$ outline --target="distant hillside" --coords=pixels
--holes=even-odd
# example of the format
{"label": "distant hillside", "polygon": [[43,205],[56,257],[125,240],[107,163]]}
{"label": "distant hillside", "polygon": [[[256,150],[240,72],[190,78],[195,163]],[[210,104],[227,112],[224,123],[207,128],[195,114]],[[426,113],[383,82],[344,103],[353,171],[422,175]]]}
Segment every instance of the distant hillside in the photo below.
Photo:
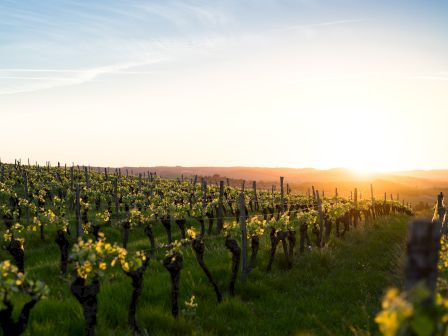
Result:
{"label": "distant hillside", "polygon": [[178,177],[182,175],[186,177],[197,175],[200,176],[212,176],[217,175],[233,179],[242,179],[250,181],[254,180],[258,181],[275,182],[282,176],[291,183],[322,182],[346,182],[382,180],[414,188],[427,188],[448,186],[448,170],[426,171],[415,171],[367,175],[367,176],[358,175],[347,169],[337,168],[339,169],[320,170],[309,168],[273,168],[251,167],[185,167],[179,166],[173,167],[157,166],[155,167],[127,167],[121,168],[138,173],[150,171],[155,172],[159,175],[169,177]]}
{"label": "distant hillside", "polygon": [[448,181],[448,170],[418,170],[414,171],[411,171],[397,172],[393,174],[395,175],[418,178],[430,180],[443,181]]}
{"label": "distant hillside", "polygon": [[155,167],[123,167],[122,171],[127,170],[136,174],[150,171],[164,177],[175,178],[182,175],[186,178],[190,178],[195,175],[207,177],[211,181],[216,182],[222,179],[228,178],[232,180],[232,185],[239,185],[243,179],[247,182],[246,186],[252,181],[256,180],[260,189],[269,189],[274,185],[278,186],[280,176],[284,176],[286,181],[294,192],[307,193],[313,186],[329,195],[334,195],[336,187],[341,195],[349,195],[356,187],[363,198],[370,197],[370,184],[373,184],[375,197],[383,199],[385,192],[390,199],[392,193],[396,199],[398,193],[400,198],[415,202],[420,201],[432,203],[436,194],[441,190],[448,191],[448,170],[420,171],[413,171],[375,174],[363,176],[346,169],[337,169],[321,170],[309,168],[273,168],[251,167],[185,167],[179,166],[173,167],[157,166]]}
{"label": "distant hillside", "polygon": [[210,176],[217,175],[234,179],[239,179],[263,181],[277,181],[279,176],[283,176],[291,182],[295,182],[316,181],[316,182],[352,180],[358,178],[353,173],[346,169],[340,169],[320,170],[309,168],[303,168],[299,169],[293,168],[272,168],[250,167],[180,167],[182,166],[170,167],[158,166],[156,167],[142,167],[138,168],[132,167],[125,167],[121,169],[133,170],[136,173],[147,171],[157,172],[160,176],[179,176],[183,174],[185,176]]}

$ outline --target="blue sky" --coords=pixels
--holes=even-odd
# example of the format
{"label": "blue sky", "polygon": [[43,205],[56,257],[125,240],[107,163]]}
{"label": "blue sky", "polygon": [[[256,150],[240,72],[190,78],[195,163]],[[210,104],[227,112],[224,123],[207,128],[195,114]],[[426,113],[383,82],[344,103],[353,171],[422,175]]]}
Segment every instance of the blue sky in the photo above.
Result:
{"label": "blue sky", "polygon": [[[342,148],[326,159],[305,148],[299,158],[290,159],[287,154],[312,135],[309,125],[316,125],[325,118],[332,122],[322,126],[325,133],[317,147],[323,151],[335,131],[330,126],[336,126],[343,132],[362,127],[362,121],[385,118],[403,124],[401,139],[406,139],[422,156],[398,160],[390,150],[386,157],[394,162],[374,169],[395,169],[435,167],[448,167],[448,159],[435,159],[423,150],[437,139],[431,138],[422,144],[411,139],[412,130],[418,125],[432,128],[428,120],[439,121],[434,127],[441,132],[446,109],[445,95],[448,81],[448,1],[285,0],[281,1],[254,0],[204,1],[135,1],[1,0],[0,5],[0,112],[6,122],[16,124],[28,118],[25,126],[32,141],[12,142],[13,134],[5,132],[0,140],[11,144],[0,156],[8,160],[25,156],[37,160],[75,160],[97,164],[142,164],[312,166],[324,168],[335,166],[355,166]],[[117,132],[126,138],[121,158],[112,158],[112,151],[104,150],[100,156],[92,144],[96,135],[113,143]],[[240,152],[235,153],[228,149],[234,140],[218,138],[214,126],[219,123],[232,139],[238,134],[246,134],[249,139]],[[381,138],[383,150],[393,139],[397,124],[385,127],[381,122],[368,138]],[[261,133],[270,133],[292,145],[279,153],[276,149],[282,140],[257,139],[257,132],[246,128],[252,122]],[[54,144],[51,134],[62,137],[75,128],[85,140],[73,141],[65,139],[58,145]],[[216,142],[204,145],[195,132],[203,132]],[[203,157],[196,149],[201,146],[220,154]],[[142,126],[157,123],[168,126],[149,131]],[[109,120],[124,114],[130,119],[119,122]],[[366,145],[372,150],[378,147],[378,141],[371,140]],[[142,159],[140,153],[145,147],[151,159]],[[271,132],[272,124],[279,124],[278,119],[286,124]],[[161,148],[148,148],[141,143],[155,143]],[[135,147],[135,152],[126,151],[127,146]],[[128,120],[142,120],[139,126]],[[343,122],[347,118],[360,124]],[[186,145],[189,149],[179,148],[178,143]],[[373,165],[369,161],[362,168]]]}
{"label": "blue sky", "polygon": [[[366,1],[352,0],[240,1],[136,1],[96,0],[90,1],[42,0],[36,1],[22,0],[18,1],[2,0],[0,6],[0,69],[35,70],[83,70],[100,68],[99,73],[112,72],[118,67],[135,67],[152,59],[163,61],[172,48],[202,48],[208,42],[237,39],[250,35],[272,34],[276,31],[287,34],[297,28],[324,28],[328,25],[350,26],[355,29],[364,30],[365,39],[383,39],[390,44],[401,43],[411,48],[432,47],[435,51],[446,52],[448,20],[448,3],[444,1]],[[2,87],[20,80],[20,77],[40,78],[29,72],[13,71],[8,74],[1,73]],[[41,73],[56,80],[60,76],[64,79],[68,73]]]}

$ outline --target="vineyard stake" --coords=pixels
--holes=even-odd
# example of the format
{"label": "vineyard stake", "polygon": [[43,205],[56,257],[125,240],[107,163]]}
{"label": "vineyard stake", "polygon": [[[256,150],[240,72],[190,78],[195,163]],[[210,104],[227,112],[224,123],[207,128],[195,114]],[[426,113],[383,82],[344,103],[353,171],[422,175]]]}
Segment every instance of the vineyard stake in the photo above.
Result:
{"label": "vineyard stake", "polygon": [[77,219],[76,224],[76,229],[77,239],[82,238],[82,223],[80,205],[80,188],[78,182],[76,185],[75,205],[76,219]]}
{"label": "vineyard stake", "polygon": [[280,180],[281,202],[280,207],[281,205],[281,210],[282,214],[283,214],[285,210],[284,197],[284,177],[282,176],[281,175]]}
{"label": "vineyard stake", "polygon": [[354,213],[354,227],[356,230],[358,223],[358,215],[357,211],[358,207],[358,190],[359,189],[355,188],[354,193],[354,208],[355,206]]}
{"label": "vineyard stake", "polygon": [[426,286],[431,292],[431,297],[427,300],[431,301],[435,292],[437,281],[438,268],[437,268],[439,256],[441,229],[441,220],[433,221],[422,219],[417,219],[411,223],[409,231],[409,239],[407,245],[407,257],[405,273],[406,275],[405,286],[405,290],[409,292],[419,283],[424,282]]}
{"label": "vineyard stake", "polygon": [[254,207],[255,211],[258,211],[259,210],[258,199],[257,192],[257,188],[256,181],[253,181],[253,185],[254,201]]}
{"label": "vineyard stake", "polygon": [[219,183],[219,196],[218,213],[217,226],[217,230],[218,234],[220,234],[223,227],[223,206],[224,186],[224,181],[221,180]]}
{"label": "vineyard stake", "polygon": [[324,221],[324,217],[322,209],[322,205],[318,190],[316,190],[315,193],[317,201],[318,210],[319,220],[319,247],[323,247],[324,243],[323,228]]}
{"label": "vineyard stake", "polygon": [[239,210],[240,214],[239,218],[239,222],[242,235],[241,240],[242,238],[242,265],[241,278],[242,282],[246,282],[248,275],[247,250],[247,229],[246,225],[245,202],[245,197],[244,192],[241,192],[239,196]]}

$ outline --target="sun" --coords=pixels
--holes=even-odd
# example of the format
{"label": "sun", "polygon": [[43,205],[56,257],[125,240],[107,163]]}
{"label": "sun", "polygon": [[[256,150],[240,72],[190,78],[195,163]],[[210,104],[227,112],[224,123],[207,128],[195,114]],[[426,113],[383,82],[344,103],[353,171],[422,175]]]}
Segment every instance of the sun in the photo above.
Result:
{"label": "sun", "polygon": [[355,175],[361,177],[369,177],[376,174],[381,174],[394,172],[399,170],[398,166],[394,167],[393,165],[389,164],[389,160],[374,160],[370,161],[368,159],[364,160],[360,160],[364,162],[357,161],[347,167]]}
{"label": "sun", "polygon": [[355,175],[359,177],[368,177],[375,173],[376,172],[370,169],[362,168],[349,168],[351,172]]}
{"label": "sun", "polygon": [[356,151],[357,155],[351,156],[346,162],[346,167],[355,175],[361,177],[367,177],[376,174],[388,173],[396,171],[399,171],[399,162],[397,162],[393,152],[388,150],[388,146],[386,144],[383,146],[380,141],[369,143],[365,141],[358,145],[359,147]]}

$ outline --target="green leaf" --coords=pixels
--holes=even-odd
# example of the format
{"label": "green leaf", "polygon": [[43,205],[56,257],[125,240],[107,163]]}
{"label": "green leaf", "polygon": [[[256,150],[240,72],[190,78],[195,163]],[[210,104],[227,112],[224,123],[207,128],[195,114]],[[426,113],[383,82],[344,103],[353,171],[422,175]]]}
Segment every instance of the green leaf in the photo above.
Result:
{"label": "green leaf", "polygon": [[428,317],[424,316],[416,316],[411,322],[410,324],[413,331],[419,336],[431,336],[434,330],[434,325],[433,323]]}

